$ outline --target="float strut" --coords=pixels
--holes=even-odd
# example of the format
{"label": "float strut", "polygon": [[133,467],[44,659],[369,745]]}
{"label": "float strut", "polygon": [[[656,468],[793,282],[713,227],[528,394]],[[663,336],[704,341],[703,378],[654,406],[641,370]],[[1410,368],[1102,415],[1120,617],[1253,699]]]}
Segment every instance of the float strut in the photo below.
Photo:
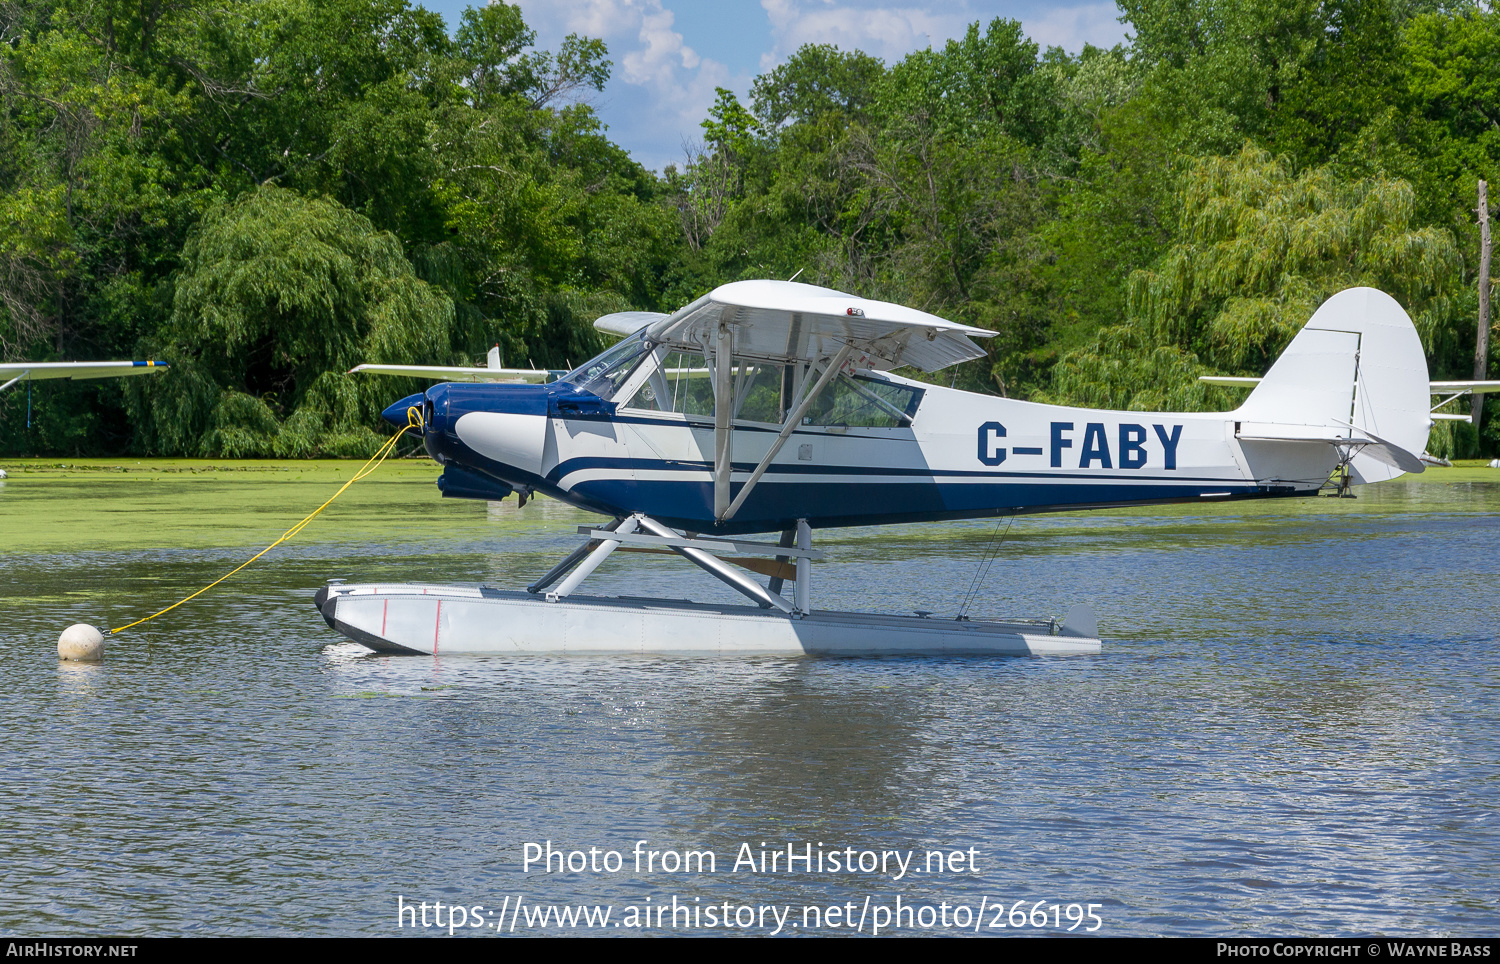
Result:
{"label": "float strut", "polygon": [[[529,593],[537,594],[563,577],[582,561],[596,546],[596,541],[590,540],[577,548],[544,575],[526,588]],[[615,531],[625,519],[617,518],[603,527],[606,531]]]}
{"label": "float strut", "polygon": [[[779,542],[780,546],[789,548],[795,546],[795,530],[789,529],[782,532]],[[778,595],[782,592],[784,581],[782,577],[777,576],[770,579],[768,587],[769,591]],[[779,564],[784,564],[790,561],[790,556],[777,556],[775,561]]]}
{"label": "float strut", "polygon": [[[593,551],[563,582],[555,591],[547,594],[548,601],[553,601],[569,595],[621,544],[618,540],[604,539]],[[639,524],[636,516],[632,516],[625,519],[614,531],[627,534],[635,531]]]}
{"label": "float strut", "polygon": [[[810,580],[811,560],[805,556],[799,556],[796,561],[796,580],[794,593],[795,609],[797,613],[805,615],[810,612]],[[798,519],[796,530],[797,549],[811,550],[811,529],[806,519]]]}
{"label": "float strut", "polygon": [[[694,548],[672,546],[673,551],[679,553],[729,585],[758,603],[767,604],[786,613],[792,613],[792,607],[780,595],[772,594],[753,580],[732,569],[710,553]],[[679,538],[680,534],[646,516],[638,516],[642,528],[651,533],[666,538]]]}

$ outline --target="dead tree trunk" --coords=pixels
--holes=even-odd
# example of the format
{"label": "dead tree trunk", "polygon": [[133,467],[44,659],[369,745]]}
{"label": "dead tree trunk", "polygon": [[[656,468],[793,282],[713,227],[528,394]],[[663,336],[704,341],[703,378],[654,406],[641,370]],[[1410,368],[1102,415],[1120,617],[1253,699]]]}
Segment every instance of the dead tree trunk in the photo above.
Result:
{"label": "dead tree trunk", "polygon": [[[1479,288],[1479,306],[1474,371],[1474,380],[1485,380],[1487,376],[1487,358],[1490,323],[1490,297],[1491,242],[1486,182],[1481,179],[1478,183],[1478,211],[1481,235],[1481,246],[1478,282]],[[1477,432],[1480,425],[1484,396],[1474,392],[1471,403],[1471,421]]]}

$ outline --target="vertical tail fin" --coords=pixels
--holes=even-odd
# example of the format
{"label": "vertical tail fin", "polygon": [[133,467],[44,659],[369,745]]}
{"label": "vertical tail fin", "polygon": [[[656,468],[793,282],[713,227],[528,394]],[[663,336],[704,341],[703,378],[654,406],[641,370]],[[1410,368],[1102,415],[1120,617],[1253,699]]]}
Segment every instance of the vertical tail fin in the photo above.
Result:
{"label": "vertical tail fin", "polygon": [[1406,312],[1387,294],[1372,288],[1351,288],[1332,296],[1318,309],[1234,415],[1240,420],[1289,426],[1351,426],[1380,440],[1382,445],[1356,455],[1350,464],[1355,484],[1394,479],[1405,470],[1394,463],[1414,464],[1416,459],[1393,459],[1383,448],[1391,445],[1407,453],[1420,453],[1426,445],[1430,428],[1428,369],[1419,336]]}

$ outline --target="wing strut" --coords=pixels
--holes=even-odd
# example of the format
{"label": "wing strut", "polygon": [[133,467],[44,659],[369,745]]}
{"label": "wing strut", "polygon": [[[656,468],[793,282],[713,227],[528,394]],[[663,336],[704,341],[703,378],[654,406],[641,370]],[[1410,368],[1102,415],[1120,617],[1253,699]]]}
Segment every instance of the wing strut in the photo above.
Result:
{"label": "wing strut", "polygon": [[[800,422],[807,410],[842,368],[853,349],[852,345],[845,344],[825,367],[819,379],[788,415],[779,434],[726,511],[717,514],[718,521],[723,522],[732,518],[743,504],[750,493]],[[809,383],[809,379],[803,378],[804,389]]]}
{"label": "wing strut", "polygon": [[[714,510],[716,518],[724,518],[730,503],[730,487],[732,468],[733,375],[732,350],[733,335],[729,318],[721,316],[716,332],[713,369],[715,404]],[[726,317],[732,309],[725,312]]]}

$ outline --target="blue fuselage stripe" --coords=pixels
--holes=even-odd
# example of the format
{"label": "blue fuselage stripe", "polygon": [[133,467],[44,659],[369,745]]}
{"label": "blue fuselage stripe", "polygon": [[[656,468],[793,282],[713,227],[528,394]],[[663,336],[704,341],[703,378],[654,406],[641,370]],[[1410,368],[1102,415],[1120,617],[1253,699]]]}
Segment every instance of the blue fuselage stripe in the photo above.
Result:
{"label": "blue fuselage stripe", "polygon": [[[1151,475],[1135,472],[1105,474],[1101,472],[1039,472],[935,469],[927,467],[860,466],[783,463],[768,466],[765,474],[789,476],[848,476],[851,480],[869,476],[905,477],[911,479],[996,479],[1032,480],[1046,482],[1071,479],[1097,482],[1103,479],[1112,479],[1124,483],[1155,482],[1217,486],[1244,484],[1217,477],[1202,477],[1182,475]],[[595,469],[614,471],[661,471],[700,473],[712,470],[712,462],[703,461],[600,457],[580,457],[561,462],[546,475],[547,481],[557,483],[578,472]],[[755,463],[733,463],[733,471],[748,473],[756,468]],[[836,481],[820,484],[842,484]]]}

